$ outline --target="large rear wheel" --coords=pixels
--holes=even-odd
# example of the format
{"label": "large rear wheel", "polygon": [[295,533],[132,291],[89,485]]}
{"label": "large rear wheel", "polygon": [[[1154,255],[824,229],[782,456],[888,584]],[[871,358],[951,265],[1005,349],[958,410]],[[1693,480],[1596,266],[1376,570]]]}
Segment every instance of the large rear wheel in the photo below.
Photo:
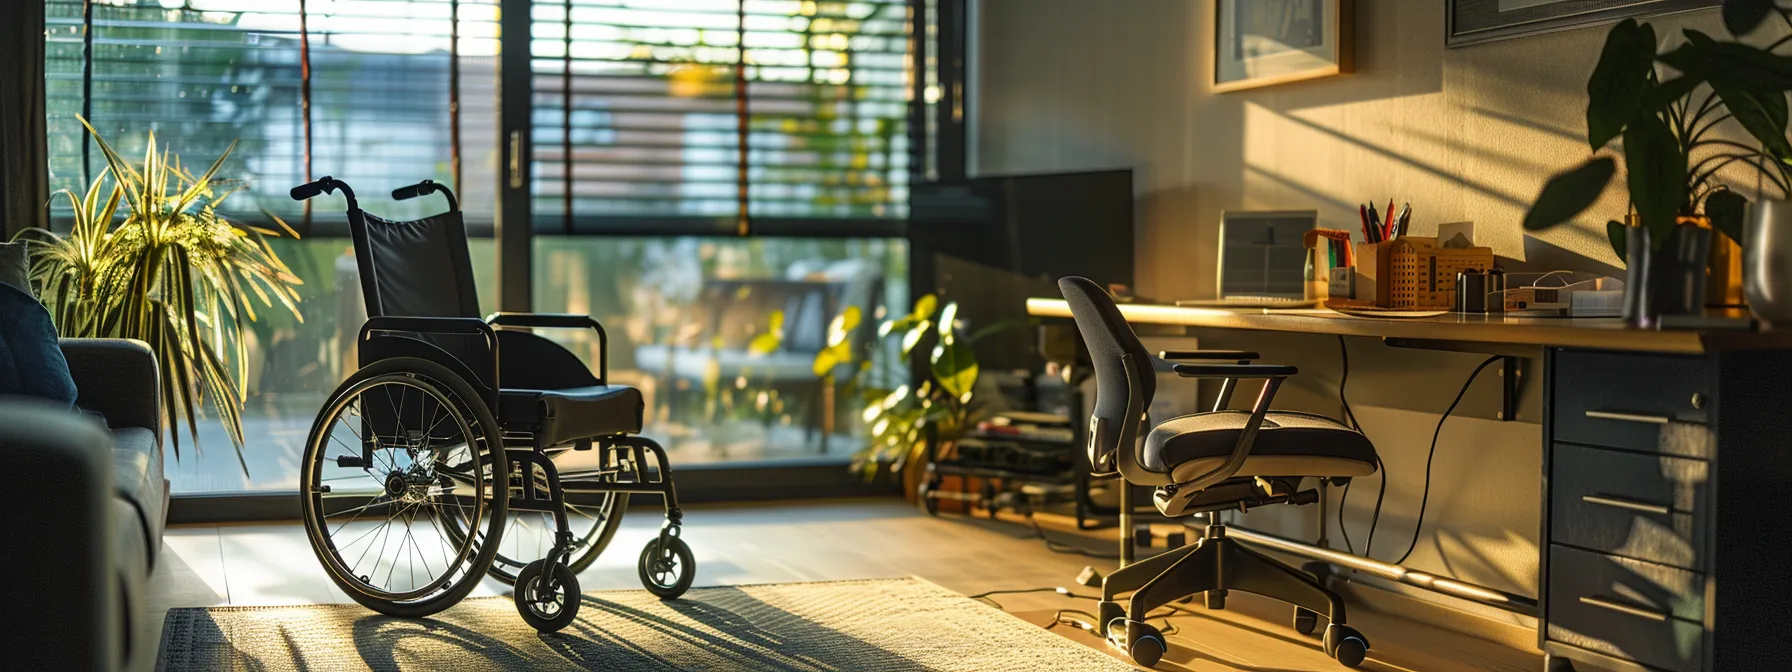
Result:
{"label": "large rear wheel", "polygon": [[[419,617],[439,612],[463,599],[483,576],[497,549],[508,508],[509,471],[496,420],[473,388],[444,366],[418,358],[391,358],[361,368],[334,393],[314,424],[301,467],[300,492],[308,539],[333,582],[358,603],[390,616]],[[451,521],[481,520],[479,534],[450,534]]]}

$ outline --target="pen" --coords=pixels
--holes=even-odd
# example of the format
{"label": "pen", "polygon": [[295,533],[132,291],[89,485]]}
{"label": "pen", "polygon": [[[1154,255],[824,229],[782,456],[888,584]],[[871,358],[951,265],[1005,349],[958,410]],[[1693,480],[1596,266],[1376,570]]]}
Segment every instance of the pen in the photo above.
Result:
{"label": "pen", "polygon": [[1394,237],[1394,228],[1395,216],[1394,203],[1391,198],[1384,213],[1385,220],[1382,225],[1383,235],[1383,239],[1390,239]]}
{"label": "pen", "polygon": [[1371,244],[1376,242],[1374,235],[1371,229],[1367,206],[1359,204],[1359,213],[1365,242]]}
{"label": "pen", "polygon": [[1411,214],[1411,207],[1409,202],[1404,204],[1396,224],[1398,236],[1406,236],[1408,231]]}
{"label": "pen", "polygon": [[1381,219],[1372,200],[1367,206],[1365,226],[1370,233],[1370,242],[1381,242],[1382,238],[1381,236],[1382,230],[1380,225]]}

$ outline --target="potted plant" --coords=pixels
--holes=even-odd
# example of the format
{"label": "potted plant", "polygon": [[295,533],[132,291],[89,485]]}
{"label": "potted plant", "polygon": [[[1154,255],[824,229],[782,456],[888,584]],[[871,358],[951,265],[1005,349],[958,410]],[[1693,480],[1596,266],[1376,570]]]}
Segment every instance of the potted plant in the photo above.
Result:
{"label": "potted plant", "polygon": [[[157,355],[167,422],[177,459],[179,454],[178,420],[185,419],[190,437],[197,441],[197,420],[206,405],[219,414],[247,475],[241,451],[244,442],[241,415],[248,362],[242,322],[257,319],[255,302],[269,308],[277,304],[299,318],[296,287],[301,283],[264,240],[276,232],[233,224],[216,211],[225,198],[244,185],[214,179],[230,149],[197,178],[184,169],[178,157],[165,149],[159,152],[152,132],[141,164],[125,160],[82,118],[108,164],[81,196],[61,190],[71,207],[73,222],[67,234],[31,228],[14,237],[31,242],[31,278],[62,336],[128,338],[146,341]],[[292,236],[298,235],[274,218]]]}
{"label": "potted plant", "polygon": [[[1649,324],[1657,314],[1691,312],[1702,308],[1706,253],[1714,230],[1732,241],[1742,241],[1747,199],[1716,180],[1718,171],[1737,164],[1749,167],[1784,194],[1792,187],[1792,143],[1788,143],[1786,90],[1792,89],[1792,58],[1774,53],[1789,41],[1784,38],[1764,48],[1733,41],[1720,41],[1693,29],[1683,30],[1686,42],[1659,54],[1654,27],[1627,19],[1612,27],[1588,85],[1588,144],[1595,153],[1622,138],[1631,212],[1623,222],[1608,222],[1607,231],[1615,252],[1629,267],[1625,316],[1637,323]],[[1617,172],[1610,156],[1598,156],[1549,180],[1523,220],[1526,230],[1544,230],[1571,220],[1592,205]],[[1723,9],[1726,26],[1735,35],[1750,33],[1775,12],[1792,22],[1772,0],[1727,0]],[[1713,135],[1714,128],[1732,119],[1760,144],[1753,146]],[[1657,72],[1658,63],[1672,70],[1671,76]]]}

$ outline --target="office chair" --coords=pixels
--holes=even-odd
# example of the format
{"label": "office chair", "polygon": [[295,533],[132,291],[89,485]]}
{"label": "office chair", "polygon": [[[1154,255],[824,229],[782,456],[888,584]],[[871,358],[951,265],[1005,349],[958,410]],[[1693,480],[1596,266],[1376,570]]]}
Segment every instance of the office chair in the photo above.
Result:
{"label": "office chair", "polygon": [[[1282,380],[1297,373],[1296,367],[1253,363],[1257,353],[1230,351],[1161,352],[1167,360],[1224,360],[1237,364],[1174,364],[1173,371],[1184,378],[1224,378],[1221,403],[1211,412],[1180,416],[1152,427],[1142,442],[1137,439],[1157,384],[1151,359],[1108,294],[1087,278],[1066,277],[1058,283],[1090,353],[1097,386],[1087,445],[1092,469],[1102,475],[1119,475],[1128,483],[1155,487],[1154,504],[1165,516],[1174,517],[1278,503],[1305,504],[1318,501],[1317,491],[1298,489],[1305,476],[1340,482],[1376,472],[1376,451],[1365,436],[1328,417],[1268,410]],[[1228,538],[1225,527],[1211,516],[1203,540],[1115,570],[1103,580],[1098,622],[1109,640],[1124,647],[1135,662],[1150,668],[1167,650],[1162,632],[1145,622],[1150,612],[1173,601],[1200,593],[1210,609],[1223,609],[1227,590],[1240,590],[1295,604],[1295,628],[1305,634],[1314,630],[1320,613],[1330,621],[1323,637],[1325,653],[1351,669],[1362,663],[1369,646],[1365,637],[1347,625],[1343,600],[1312,576]],[[1220,410],[1239,380],[1262,379],[1263,387],[1251,411]],[[1124,606],[1117,596],[1131,592]]]}

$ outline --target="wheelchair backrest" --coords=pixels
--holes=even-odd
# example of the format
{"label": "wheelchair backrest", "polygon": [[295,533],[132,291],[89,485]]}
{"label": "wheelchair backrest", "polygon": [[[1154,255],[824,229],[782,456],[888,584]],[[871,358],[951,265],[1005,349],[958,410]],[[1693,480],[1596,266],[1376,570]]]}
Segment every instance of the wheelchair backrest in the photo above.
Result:
{"label": "wheelchair backrest", "polygon": [[391,221],[358,210],[360,218],[351,217],[351,231],[354,239],[362,289],[369,316],[428,317],[479,317],[476,288],[473,279],[465,229],[460,212],[452,211],[414,221]]}

